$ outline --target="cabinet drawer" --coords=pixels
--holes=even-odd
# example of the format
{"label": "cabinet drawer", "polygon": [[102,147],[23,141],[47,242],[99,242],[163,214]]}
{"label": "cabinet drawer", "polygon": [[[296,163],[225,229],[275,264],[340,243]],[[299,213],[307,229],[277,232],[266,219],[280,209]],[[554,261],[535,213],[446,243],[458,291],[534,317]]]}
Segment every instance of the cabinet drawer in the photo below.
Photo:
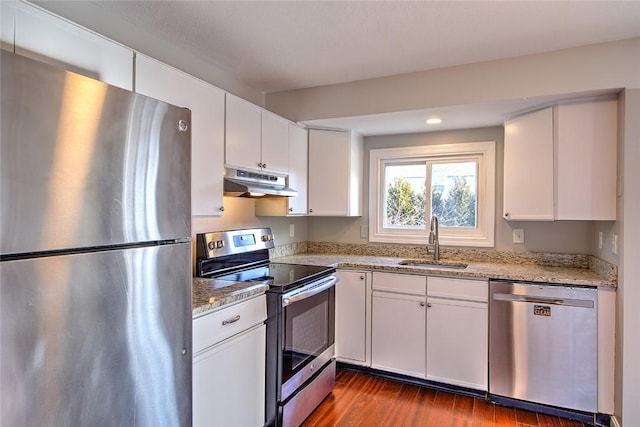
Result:
{"label": "cabinet drawer", "polygon": [[426,276],[401,274],[373,272],[372,290],[395,292],[415,295],[425,295],[426,291]]}
{"label": "cabinet drawer", "polygon": [[473,301],[488,302],[488,282],[485,280],[459,279],[436,277],[428,277],[427,282],[427,295],[431,297],[436,297],[456,299],[461,299]]}
{"label": "cabinet drawer", "polygon": [[266,296],[262,295],[251,299],[203,316],[193,320],[193,355],[206,348],[265,321],[266,317]]}

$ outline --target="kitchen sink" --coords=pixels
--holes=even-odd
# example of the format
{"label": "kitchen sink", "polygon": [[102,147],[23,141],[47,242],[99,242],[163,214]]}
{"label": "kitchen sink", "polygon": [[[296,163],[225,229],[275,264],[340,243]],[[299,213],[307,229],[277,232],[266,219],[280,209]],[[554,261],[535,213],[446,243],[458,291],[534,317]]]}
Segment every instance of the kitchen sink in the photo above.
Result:
{"label": "kitchen sink", "polygon": [[398,263],[400,265],[413,266],[429,268],[448,269],[464,269],[468,267],[468,264],[459,262],[447,261],[437,261],[430,259],[406,259],[408,260],[403,260]]}

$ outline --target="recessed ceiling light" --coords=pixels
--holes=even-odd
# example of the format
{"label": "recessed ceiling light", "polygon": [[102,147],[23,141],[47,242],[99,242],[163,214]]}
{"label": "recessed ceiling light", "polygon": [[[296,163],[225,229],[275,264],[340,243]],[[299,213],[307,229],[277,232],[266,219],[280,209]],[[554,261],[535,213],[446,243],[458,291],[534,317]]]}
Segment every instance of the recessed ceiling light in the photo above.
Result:
{"label": "recessed ceiling light", "polygon": [[431,118],[426,120],[426,123],[430,125],[436,124],[440,124],[442,121],[441,119],[437,118]]}

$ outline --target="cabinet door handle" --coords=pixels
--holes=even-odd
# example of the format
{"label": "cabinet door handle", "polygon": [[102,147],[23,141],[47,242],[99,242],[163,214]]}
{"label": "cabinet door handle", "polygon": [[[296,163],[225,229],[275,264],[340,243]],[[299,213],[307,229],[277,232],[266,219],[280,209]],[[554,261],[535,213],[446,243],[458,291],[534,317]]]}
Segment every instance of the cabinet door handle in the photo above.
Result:
{"label": "cabinet door handle", "polygon": [[420,306],[423,307],[425,306],[425,302],[420,302]]}
{"label": "cabinet door handle", "polygon": [[236,315],[236,316],[230,319],[224,320],[222,322],[223,327],[225,325],[231,324],[237,322],[241,317],[240,315]]}
{"label": "cabinet door handle", "polygon": [[225,210],[224,207],[225,206],[221,206],[219,209],[219,211],[223,212]]}
{"label": "cabinet door handle", "polygon": [[432,306],[432,304],[431,303],[427,303],[427,308],[431,308]]}

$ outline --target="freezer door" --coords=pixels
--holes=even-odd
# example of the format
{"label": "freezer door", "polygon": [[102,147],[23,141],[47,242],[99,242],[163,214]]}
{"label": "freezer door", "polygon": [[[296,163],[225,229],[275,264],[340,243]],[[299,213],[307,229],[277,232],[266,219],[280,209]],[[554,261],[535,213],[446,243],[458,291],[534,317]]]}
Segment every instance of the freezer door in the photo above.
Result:
{"label": "freezer door", "polygon": [[190,243],[0,262],[1,296],[1,365],[0,426],[191,426],[191,292]]}
{"label": "freezer door", "polygon": [[0,202],[1,242],[0,251],[2,255],[174,239],[190,237],[190,111],[139,95],[2,50],[1,67],[1,113]]}
{"label": "freezer door", "polygon": [[575,288],[534,284],[515,284],[504,282],[490,281],[489,390],[491,394],[570,409],[592,412],[597,412],[597,290],[593,288]]}

